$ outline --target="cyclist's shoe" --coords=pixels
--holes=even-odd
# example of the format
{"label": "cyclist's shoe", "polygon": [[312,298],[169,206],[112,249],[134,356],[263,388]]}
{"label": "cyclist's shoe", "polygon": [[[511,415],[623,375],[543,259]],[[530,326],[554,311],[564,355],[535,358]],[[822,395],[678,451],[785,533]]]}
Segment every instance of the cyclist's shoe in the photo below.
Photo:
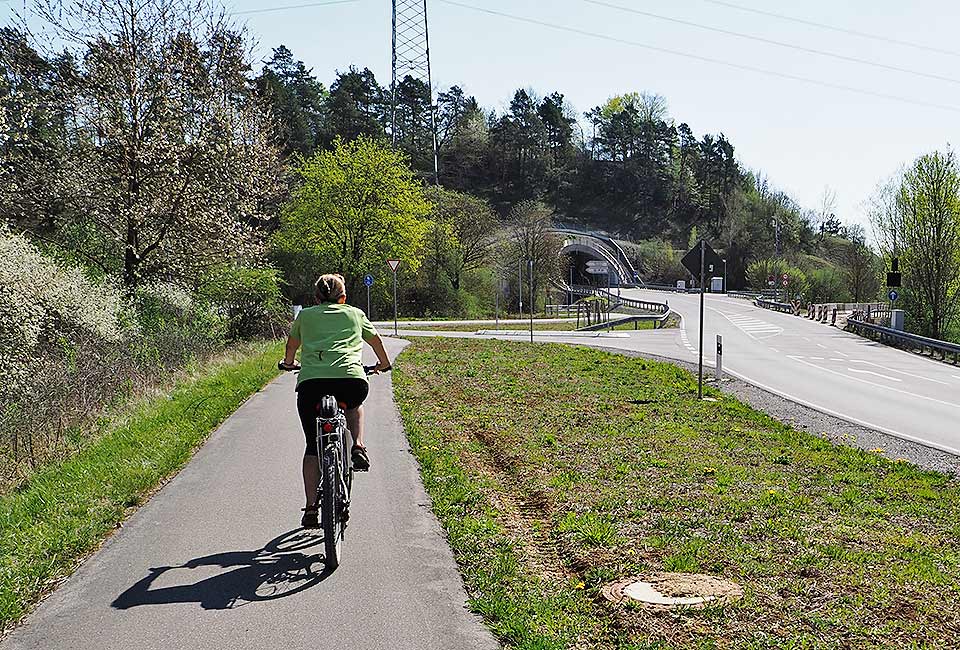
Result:
{"label": "cyclist's shoe", "polygon": [[314,508],[303,508],[304,513],[301,519],[301,526],[304,528],[319,528],[319,515],[318,510],[315,506]]}
{"label": "cyclist's shoe", "polygon": [[351,453],[351,457],[353,468],[356,471],[364,472],[369,471],[370,463],[365,447],[362,447],[358,445],[354,445]]}

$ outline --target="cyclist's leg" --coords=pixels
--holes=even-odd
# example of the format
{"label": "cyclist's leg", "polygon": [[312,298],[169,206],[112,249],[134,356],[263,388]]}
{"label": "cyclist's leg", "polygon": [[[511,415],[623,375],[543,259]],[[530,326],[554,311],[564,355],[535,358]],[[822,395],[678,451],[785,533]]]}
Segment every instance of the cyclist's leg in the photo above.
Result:
{"label": "cyclist's leg", "polygon": [[305,509],[317,509],[317,494],[320,480],[319,457],[316,435],[316,420],[317,406],[321,398],[307,386],[303,386],[298,392],[297,402],[298,412],[305,438],[305,450],[302,462],[302,470],[305,498]]}
{"label": "cyclist's leg", "polygon": [[363,410],[363,406],[361,405],[355,408],[345,410],[347,425],[351,432],[353,437],[353,444],[357,446],[364,447],[363,440],[364,425]]}

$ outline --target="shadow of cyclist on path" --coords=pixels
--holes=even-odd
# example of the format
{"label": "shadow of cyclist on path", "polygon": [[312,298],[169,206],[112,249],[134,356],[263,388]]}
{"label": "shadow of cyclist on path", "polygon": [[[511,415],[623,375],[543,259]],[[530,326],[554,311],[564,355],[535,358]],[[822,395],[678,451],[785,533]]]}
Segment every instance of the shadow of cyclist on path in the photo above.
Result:
{"label": "shadow of cyclist on path", "polygon": [[[148,574],[117,597],[111,605],[117,609],[127,609],[143,605],[198,602],[204,609],[230,609],[254,602],[286,597],[299,593],[322,582],[329,574],[323,569],[322,538],[313,531],[298,529],[279,536],[258,550],[225,552],[193,559],[182,565],[151,568]],[[205,567],[217,567],[230,570],[186,584],[191,578],[189,574],[162,580],[170,586],[151,588],[160,577],[169,572],[174,574]]]}

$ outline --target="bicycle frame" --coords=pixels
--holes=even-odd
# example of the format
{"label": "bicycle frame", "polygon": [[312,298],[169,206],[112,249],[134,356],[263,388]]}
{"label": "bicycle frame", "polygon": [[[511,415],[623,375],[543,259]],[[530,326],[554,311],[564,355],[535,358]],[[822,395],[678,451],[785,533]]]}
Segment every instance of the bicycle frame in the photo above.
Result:
{"label": "bicycle frame", "polygon": [[321,482],[318,496],[321,524],[324,533],[325,563],[329,571],[339,566],[342,542],[349,515],[349,503],[353,472],[349,452],[350,447],[348,437],[352,437],[346,423],[345,413],[337,406],[334,417],[321,417],[332,410],[331,405],[336,403],[332,397],[326,397],[322,403],[321,416],[316,419]]}

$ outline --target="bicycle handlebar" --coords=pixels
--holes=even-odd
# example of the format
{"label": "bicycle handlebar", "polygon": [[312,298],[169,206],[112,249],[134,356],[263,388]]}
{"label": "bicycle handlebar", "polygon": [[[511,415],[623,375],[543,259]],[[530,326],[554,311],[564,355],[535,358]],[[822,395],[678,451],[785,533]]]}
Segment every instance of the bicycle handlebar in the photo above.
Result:
{"label": "bicycle handlebar", "polygon": [[[388,372],[393,369],[391,365],[378,371],[376,363],[375,365],[363,366],[364,375],[369,376],[383,372]],[[278,362],[277,366],[279,370],[287,372],[295,372],[301,370],[301,365],[295,362],[292,366],[287,366],[282,359]]]}

